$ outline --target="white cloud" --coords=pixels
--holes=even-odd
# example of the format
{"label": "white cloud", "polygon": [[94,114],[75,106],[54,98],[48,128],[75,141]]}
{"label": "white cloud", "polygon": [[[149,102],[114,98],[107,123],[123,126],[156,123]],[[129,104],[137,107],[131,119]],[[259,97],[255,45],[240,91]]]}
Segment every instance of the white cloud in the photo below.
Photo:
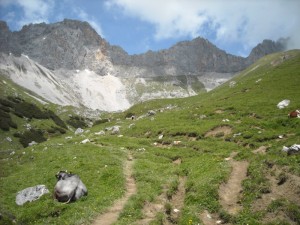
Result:
{"label": "white cloud", "polygon": [[94,17],[90,16],[83,10],[79,8],[74,8],[74,12],[78,17],[80,19],[89,23],[96,31],[101,37],[104,37],[104,35],[101,27]]}
{"label": "white cloud", "polygon": [[7,12],[5,16],[3,17],[9,22],[14,21],[15,24],[17,28],[19,28],[26,24],[31,23],[35,23],[48,22],[49,15],[52,13],[54,6],[54,1],[52,0],[25,0],[27,1],[21,0],[1,0],[0,2],[0,6],[2,7],[6,7],[10,5],[15,5],[19,7],[20,7],[22,13],[20,14],[21,16],[17,18],[16,16],[17,12],[12,12],[14,11]]}
{"label": "white cloud", "polygon": [[244,43],[244,48],[252,47],[266,38],[276,40],[281,37],[293,36],[296,44],[299,48],[300,44],[294,37],[299,37],[298,32],[300,25],[300,0],[255,0],[251,1],[245,0],[229,0],[225,1],[219,0],[186,0],[182,1],[178,0],[138,0],[107,0],[106,5],[110,8],[117,7],[122,10],[125,15],[133,17],[152,24],[155,26],[155,38],[159,40],[183,36],[188,36],[192,37],[199,36],[205,36],[206,32],[215,34],[214,41],[218,43],[233,43],[237,42]]}
{"label": "white cloud", "polygon": [[[8,12],[4,17],[7,22],[15,24],[17,28],[21,28],[24,25],[31,23],[39,23],[44,22],[48,23],[52,20],[58,20],[60,21],[71,16],[88,22],[97,32],[97,33],[103,37],[103,33],[101,27],[94,17],[93,17],[77,6],[75,6],[73,1],[65,0],[61,0],[59,3],[54,0],[0,0],[0,7],[6,7],[10,5],[15,5],[21,8],[21,12]],[[20,14],[22,18],[16,19],[16,14]]]}
{"label": "white cloud", "polygon": [[53,9],[54,5],[54,1],[50,0],[46,1],[40,0],[27,0],[25,1],[21,0],[17,0],[15,4],[17,4],[21,7],[23,8],[24,14],[23,18],[19,21],[19,26],[22,26],[29,23],[35,23],[48,22],[49,15],[50,15]]}

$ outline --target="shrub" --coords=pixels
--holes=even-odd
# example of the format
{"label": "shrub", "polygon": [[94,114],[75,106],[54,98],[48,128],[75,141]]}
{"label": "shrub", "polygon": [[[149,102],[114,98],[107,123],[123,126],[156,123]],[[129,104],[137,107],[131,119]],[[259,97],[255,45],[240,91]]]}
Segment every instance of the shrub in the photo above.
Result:
{"label": "shrub", "polygon": [[6,106],[0,104],[0,111],[3,111],[8,113],[9,111],[10,113],[10,108]]}
{"label": "shrub", "polygon": [[4,131],[9,131],[10,127],[17,129],[17,124],[13,122],[9,114],[1,110],[0,111],[0,129],[2,129]]}
{"label": "shrub", "polygon": [[14,103],[8,100],[4,99],[0,99],[0,104],[3,106],[10,107],[8,108],[13,108],[14,104]]}
{"label": "shrub", "polygon": [[39,143],[43,142],[47,140],[44,136],[42,131],[40,130],[30,129],[32,130],[26,131],[21,135],[21,136],[19,140],[23,147],[27,147],[30,142],[34,141],[38,143]]}
{"label": "shrub", "polygon": [[84,118],[77,116],[73,116],[68,119],[70,120],[67,120],[67,123],[73,127],[76,128],[86,128],[87,126],[86,122],[85,122]]}
{"label": "shrub", "polygon": [[96,120],[94,123],[94,125],[97,125],[109,122],[109,119],[98,119],[100,120]]}
{"label": "shrub", "polygon": [[47,128],[47,132],[53,134],[57,133],[64,134],[66,133],[65,129],[64,129],[60,127],[52,127],[48,129]]}
{"label": "shrub", "polygon": [[49,118],[51,118],[54,122],[55,124],[63,128],[67,129],[67,127],[65,123],[63,123],[65,122],[61,120],[53,111],[49,110],[47,112],[49,116]]}
{"label": "shrub", "polygon": [[31,119],[32,118],[41,119],[45,119],[49,118],[49,116],[47,112],[44,112],[39,109],[36,105],[29,103],[22,101],[24,102],[22,102],[15,104],[14,108],[14,112],[17,116],[22,117],[26,117]]}
{"label": "shrub", "polygon": [[8,96],[7,99],[12,102],[15,103],[20,103],[24,101],[24,100],[19,97]]}
{"label": "shrub", "polygon": [[125,116],[125,118],[133,118],[131,117],[135,116],[135,114],[131,112],[128,112]]}

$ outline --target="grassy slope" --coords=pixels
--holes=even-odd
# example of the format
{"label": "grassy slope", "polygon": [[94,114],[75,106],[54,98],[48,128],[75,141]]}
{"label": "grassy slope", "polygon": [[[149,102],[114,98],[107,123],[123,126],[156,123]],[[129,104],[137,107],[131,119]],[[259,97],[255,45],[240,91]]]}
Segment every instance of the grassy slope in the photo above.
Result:
{"label": "grassy slope", "polygon": [[[259,224],[267,212],[254,213],[250,205],[270,187],[263,174],[267,166],[266,162],[288,168],[289,172],[300,176],[300,155],[288,156],[281,151],[283,145],[288,146],[300,142],[300,119],[287,119],[288,112],[300,107],[300,51],[291,51],[265,57],[233,79],[237,83],[231,88],[228,82],[209,93],[184,99],[174,99],[151,101],[137,105],[123,113],[106,115],[111,117],[111,122],[95,126],[82,136],[76,136],[72,133],[52,138],[48,141],[32,147],[17,151],[15,155],[7,156],[1,160],[0,209],[4,218],[15,216],[19,222],[37,224],[77,224],[88,223],[99,213],[103,212],[124,193],[125,180],[122,173],[122,164],[129,152],[133,155],[135,162],[133,172],[139,192],[130,199],[116,224],[132,224],[142,217],[142,209],[145,202],[155,201],[157,197],[164,189],[171,190],[180,176],[186,176],[184,207],[178,224],[187,224],[191,220],[193,224],[201,223],[199,215],[204,209],[218,213],[234,224]],[[20,206],[15,205],[15,194],[24,188],[44,183],[52,192],[55,182],[54,174],[63,168],[79,174],[89,191],[89,196],[75,203],[66,205],[54,202],[51,195],[44,196],[41,200]],[[250,161],[247,180],[243,182],[243,202],[244,210],[235,216],[228,216],[219,204],[218,186],[229,177],[230,169],[228,162],[224,160],[233,151],[238,152],[237,158]],[[296,221],[300,215],[300,207],[285,201],[281,205],[282,210]],[[222,125],[230,126],[233,132],[225,137],[221,132],[217,137],[205,137],[206,132]],[[103,136],[97,136],[93,133],[114,125],[119,125],[122,136],[112,135],[108,132]],[[124,119],[126,114],[133,113],[138,117],[146,114],[149,110],[156,110],[155,116],[147,116],[135,121]],[[252,154],[252,150],[261,146],[268,146],[267,155]],[[288,107],[280,110],[275,106],[283,99],[292,100]],[[152,224],[160,224],[165,215],[159,214]],[[87,137],[94,143],[77,144]],[[179,158],[183,161],[179,166],[171,162]],[[181,141],[180,145],[172,145],[173,141]],[[7,146],[0,145],[1,150],[7,150]],[[278,139],[278,135],[285,135],[285,139]],[[68,140],[64,137],[72,135],[72,139]],[[1,132],[1,141],[6,135]],[[10,146],[10,151],[18,146]],[[0,222],[9,222],[3,218]],[[242,135],[234,137],[238,132]],[[158,138],[163,133],[163,139]],[[222,122],[226,118],[229,122]]]}

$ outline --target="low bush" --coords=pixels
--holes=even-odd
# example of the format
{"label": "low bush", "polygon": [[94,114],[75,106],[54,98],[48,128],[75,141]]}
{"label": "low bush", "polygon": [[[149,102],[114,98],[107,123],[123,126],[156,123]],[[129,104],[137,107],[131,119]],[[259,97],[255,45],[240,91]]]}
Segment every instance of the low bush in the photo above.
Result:
{"label": "low bush", "polygon": [[55,124],[63,128],[67,129],[67,127],[64,121],[61,120],[60,117],[57,116],[53,111],[49,110],[47,112],[49,116],[49,118],[51,118],[54,122]]}
{"label": "low bush", "polygon": [[13,122],[9,114],[1,110],[0,111],[0,129],[2,129],[4,131],[9,131],[10,127],[17,129],[17,124]]}
{"label": "low bush", "polygon": [[0,99],[0,104],[3,106],[10,107],[8,108],[13,108],[14,104],[14,103],[6,99]]}
{"label": "low bush", "polygon": [[71,116],[67,121],[68,124],[75,128],[86,128],[87,126],[86,122],[85,122],[84,118],[77,116]]}
{"label": "low bush", "polygon": [[39,143],[43,142],[47,140],[44,136],[42,131],[40,130],[32,129],[28,131],[26,131],[20,135],[20,139],[19,140],[23,147],[27,147],[32,141]]}
{"label": "low bush", "polygon": [[94,125],[97,125],[109,122],[109,119],[98,119],[100,120],[96,120],[94,123]]}
{"label": "low bush", "polygon": [[35,105],[24,101],[16,104],[15,104],[14,108],[14,112],[17,116],[22,117],[26,117],[32,119],[32,118],[41,119],[45,119],[49,118],[49,116],[47,112],[44,112]]}

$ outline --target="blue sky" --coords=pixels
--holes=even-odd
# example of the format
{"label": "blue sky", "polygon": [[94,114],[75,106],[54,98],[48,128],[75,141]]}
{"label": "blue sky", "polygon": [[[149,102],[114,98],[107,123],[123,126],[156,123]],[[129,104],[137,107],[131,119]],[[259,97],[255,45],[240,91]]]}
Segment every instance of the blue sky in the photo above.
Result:
{"label": "blue sky", "polygon": [[300,48],[300,0],[173,0],[48,0],[0,0],[0,19],[5,20],[12,31],[20,30],[24,24],[45,22],[52,23],[61,21],[65,18],[75,19],[89,22],[94,29],[111,44],[120,46],[130,54],[138,54],[151,50],[155,51],[168,48],[182,40],[191,40],[199,36],[207,39],[221,49],[234,55],[247,56],[253,47],[265,39],[277,40],[282,37],[291,37],[290,48]]}

